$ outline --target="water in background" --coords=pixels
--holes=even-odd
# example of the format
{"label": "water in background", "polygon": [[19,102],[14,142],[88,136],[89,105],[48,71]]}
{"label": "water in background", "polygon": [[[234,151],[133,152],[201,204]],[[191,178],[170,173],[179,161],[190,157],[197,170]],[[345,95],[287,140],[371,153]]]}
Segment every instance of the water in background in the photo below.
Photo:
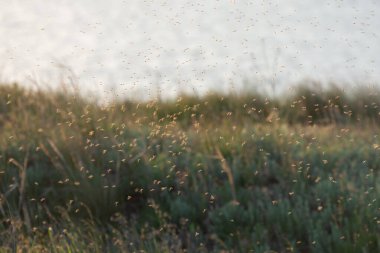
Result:
{"label": "water in background", "polygon": [[[236,89],[255,83],[266,87],[275,84],[281,86],[306,78],[317,79],[323,81],[380,81],[380,41],[379,37],[380,17],[380,2],[376,0],[279,0],[275,1],[213,0],[125,0],[82,0],[78,1],[60,0],[51,1],[41,0],[0,0],[0,78],[4,81],[18,81],[24,84],[32,85],[36,83],[40,86],[59,83],[73,77],[72,82],[81,84],[82,90],[91,90],[102,96],[154,96],[158,88],[165,95],[172,95],[182,91],[201,93],[210,89],[228,90],[232,87]],[[246,79],[251,80],[247,85]]]}

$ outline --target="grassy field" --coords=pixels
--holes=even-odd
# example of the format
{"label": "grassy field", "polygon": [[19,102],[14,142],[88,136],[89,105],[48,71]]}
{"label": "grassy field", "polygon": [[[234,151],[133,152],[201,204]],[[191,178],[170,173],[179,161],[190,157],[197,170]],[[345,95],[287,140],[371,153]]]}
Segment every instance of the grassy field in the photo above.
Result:
{"label": "grassy field", "polygon": [[377,89],[363,88],[347,92],[334,88],[323,91],[301,86],[287,96],[269,99],[257,93],[221,95],[212,93],[201,98],[183,95],[174,101],[147,102],[117,101],[106,106],[61,92],[30,91],[15,85],[1,85],[0,93],[0,252],[346,252],[380,252],[380,136],[380,93]]}

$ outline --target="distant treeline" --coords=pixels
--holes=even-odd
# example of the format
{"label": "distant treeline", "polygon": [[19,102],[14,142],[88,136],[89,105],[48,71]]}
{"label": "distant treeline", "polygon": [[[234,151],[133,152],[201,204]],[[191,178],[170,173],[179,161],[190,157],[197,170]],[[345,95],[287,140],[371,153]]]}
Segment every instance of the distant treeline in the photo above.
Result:
{"label": "distant treeline", "polygon": [[[146,119],[154,120],[169,121],[175,120],[183,126],[189,126],[195,122],[214,123],[218,124],[225,120],[232,121],[236,123],[255,122],[281,123],[310,125],[319,124],[380,124],[380,87],[372,87],[364,86],[348,90],[344,90],[333,84],[329,88],[321,89],[320,83],[308,83],[304,85],[300,84],[292,91],[280,96],[270,98],[259,92],[250,91],[230,94],[212,93],[199,97],[185,94],[173,100],[163,101],[154,100],[146,102],[138,102],[129,100],[114,102],[113,107],[121,109],[125,114],[131,114],[135,117],[139,115]],[[29,91],[15,84],[0,86],[0,110],[0,121],[12,106],[6,105],[11,96],[24,103],[35,99],[48,102],[53,106],[62,102],[66,103],[74,99],[74,94],[68,95],[59,90],[52,93],[48,93],[41,91]],[[76,96],[75,102],[89,107],[97,105]],[[24,110],[33,110],[33,104]]]}
{"label": "distant treeline", "polygon": [[[218,124],[225,120],[232,120],[236,123],[252,122],[278,122],[292,124],[346,124],[350,123],[365,124],[376,124],[380,123],[380,112],[379,108],[380,100],[380,89],[376,87],[371,88],[366,86],[345,91],[336,85],[332,85],[326,89],[321,89],[319,83],[312,83],[305,85],[299,84],[294,90],[283,95],[270,98],[259,92],[254,92],[250,91],[246,92],[226,94],[213,93],[200,97],[185,95],[179,97],[173,101],[147,103],[139,106],[158,118],[175,119],[186,126],[191,124],[195,120]],[[133,110],[136,106],[136,102],[125,102],[124,105]]]}

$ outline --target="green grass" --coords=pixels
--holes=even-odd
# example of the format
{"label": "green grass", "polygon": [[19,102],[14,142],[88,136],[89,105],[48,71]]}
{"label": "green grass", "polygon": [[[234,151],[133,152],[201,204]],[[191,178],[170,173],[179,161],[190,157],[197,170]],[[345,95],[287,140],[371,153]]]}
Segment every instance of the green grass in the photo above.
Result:
{"label": "green grass", "polygon": [[380,252],[380,181],[379,92],[375,89],[359,89],[347,93],[335,88],[323,91],[303,86],[284,97],[270,99],[259,93],[220,95],[212,94],[199,98],[185,95],[174,101],[150,102],[117,101],[105,106],[68,94],[57,92],[30,91],[15,85],[2,85],[0,92],[0,252],[268,252]]}

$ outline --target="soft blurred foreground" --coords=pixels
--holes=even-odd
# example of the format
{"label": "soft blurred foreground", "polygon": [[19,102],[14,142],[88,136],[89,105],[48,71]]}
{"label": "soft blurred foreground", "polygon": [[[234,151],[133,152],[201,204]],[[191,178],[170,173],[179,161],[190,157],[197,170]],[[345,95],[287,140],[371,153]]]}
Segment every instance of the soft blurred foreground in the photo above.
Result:
{"label": "soft blurred foreground", "polygon": [[210,94],[202,97],[182,96],[173,101],[115,102],[108,105],[101,105],[69,93],[26,90],[16,85],[1,85],[0,90],[0,252],[274,252],[380,252],[379,216],[380,204],[377,199],[380,194],[380,140],[378,135],[380,123],[380,90],[369,87],[346,91],[336,88],[325,90],[310,88],[314,85],[300,85],[295,91],[281,97],[268,98],[259,93],[229,94]]}

